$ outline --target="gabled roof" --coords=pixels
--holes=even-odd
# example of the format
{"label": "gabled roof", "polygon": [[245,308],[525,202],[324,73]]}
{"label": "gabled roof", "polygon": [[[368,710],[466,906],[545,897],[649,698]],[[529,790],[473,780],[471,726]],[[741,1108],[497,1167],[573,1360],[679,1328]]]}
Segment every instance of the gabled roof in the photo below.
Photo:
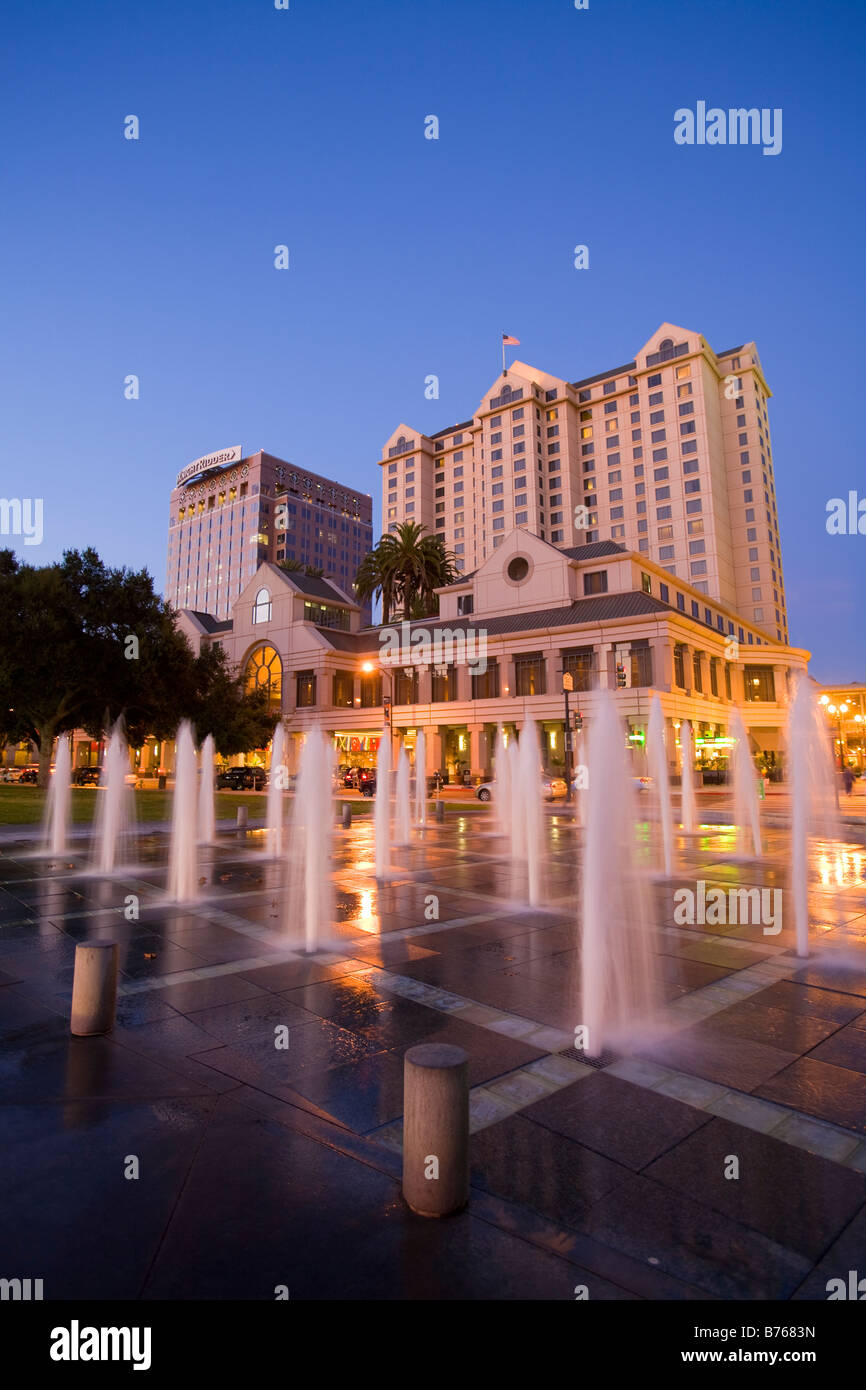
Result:
{"label": "gabled roof", "polygon": [[219,620],[213,615],[203,611],[186,609],[182,611],[193,618],[207,634],[231,631],[233,627],[233,620]]}
{"label": "gabled roof", "polygon": [[265,561],[259,568],[256,575],[261,575],[262,570],[268,570],[277,575],[282,581],[286,581],[296,590],[308,596],[322,599],[353,607],[358,606],[350,597],[333,582],[323,577],[310,576],[301,571],[288,571],[272,561]]}
{"label": "gabled roof", "polygon": [[[534,538],[558,554],[579,562],[588,561],[607,556],[629,554],[628,549],[611,540],[607,540],[566,548],[555,546],[539,537]],[[437,592],[442,592],[449,588],[464,586],[480,572],[480,568],[462,576]]]}

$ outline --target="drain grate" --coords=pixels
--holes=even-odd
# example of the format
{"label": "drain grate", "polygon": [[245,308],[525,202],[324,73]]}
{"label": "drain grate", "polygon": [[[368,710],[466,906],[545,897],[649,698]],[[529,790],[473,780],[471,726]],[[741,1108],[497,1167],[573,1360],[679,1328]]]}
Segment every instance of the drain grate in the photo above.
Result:
{"label": "drain grate", "polygon": [[575,1053],[585,1065],[601,1070],[620,1060],[622,1056],[613,1052],[603,1051],[601,1055],[597,1057],[593,1057],[589,1056],[584,1053]]}

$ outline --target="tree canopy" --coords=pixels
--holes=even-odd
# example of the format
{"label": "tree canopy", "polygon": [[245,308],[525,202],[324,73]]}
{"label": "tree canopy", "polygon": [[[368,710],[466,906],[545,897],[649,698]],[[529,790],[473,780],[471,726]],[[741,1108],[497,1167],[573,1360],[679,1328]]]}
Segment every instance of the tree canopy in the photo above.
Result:
{"label": "tree canopy", "polygon": [[78,727],[99,738],[122,716],[133,744],[152,734],[161,740],[171,736],[182,718],[191,718],[200,737],[211,731],[220,751],[241,751],[233,746],[239,736],[265,735],[255,747],[268,740],[275,720],[259,697],[246,694],[241,677],[231,671],[221,648],[208,647],[197,657],[177,625],[177,615],[155,591],[149,572],[107,567],[93,549],[67,551],[60,562],[38,568],[19,561],[11,550],[0,551],[0,734],[8,740],[29,739],[40,749],[40,782],[47,783],[54,738]]}
{"label": "tree canopy", "polygon": [[373,550],[364,557],[355,579],[355,594],[363,602],[381,594],[383,610],[382,619],[386,624],[395,610],[402,607],[402,618],[418,618],[435,615],[438,611],[437,589],[456,579],[456,556],[447,550],[441,538],[425,532],[424,526],[414,522],[405,522],[383,535]]}

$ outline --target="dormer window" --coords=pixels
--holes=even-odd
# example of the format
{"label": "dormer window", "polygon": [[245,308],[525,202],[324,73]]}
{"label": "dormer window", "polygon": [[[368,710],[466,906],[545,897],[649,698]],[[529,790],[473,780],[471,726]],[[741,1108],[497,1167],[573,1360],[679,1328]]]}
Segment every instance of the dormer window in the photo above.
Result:
{"label": "dormer window", "polygon": [[272,608],[270,591],[266,588],[262,588],[257,592],[253,607],[253,623],[257,624],[270,621]]}

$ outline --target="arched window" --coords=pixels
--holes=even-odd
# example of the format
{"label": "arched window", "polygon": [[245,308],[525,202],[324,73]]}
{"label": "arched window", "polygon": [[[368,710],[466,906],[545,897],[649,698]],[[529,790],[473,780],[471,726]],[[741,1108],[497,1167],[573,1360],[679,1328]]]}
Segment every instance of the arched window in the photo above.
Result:
{"label": "arched window", "polygon": [[666,339],[659,344],[659,357],[663,360],[670,359],[674,354],[674,345],[672,340]]}
{"label": "arched window", "polygon": [[270,594],[268,588],[262,588],[257,592],[253,607],[253,623],[255,624],[270,621],[272,607]]}
{"label": "arched window", "polygon": [[277,708],[281,707],[282,691],[282,664],[277,652],[272,646],[266,645],[254,651],[248,660],[245,671],[245,684],[249,692],[261,689],[267,690],[269,704]]}

